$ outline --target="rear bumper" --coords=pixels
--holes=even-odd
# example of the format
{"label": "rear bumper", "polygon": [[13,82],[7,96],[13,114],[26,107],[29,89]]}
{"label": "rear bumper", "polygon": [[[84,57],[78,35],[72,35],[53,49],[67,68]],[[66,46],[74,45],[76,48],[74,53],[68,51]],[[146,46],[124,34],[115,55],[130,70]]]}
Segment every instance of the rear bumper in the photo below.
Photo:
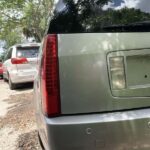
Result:
{"label": "rear bumper", "polygon": [[13,71],[15,72],[12,72],[9,74],[11,79],[12,83],[17,83],[15,84],[20,83],[33,82],[34,81],[35,73],[37,72],[33,71],[35,72],[30,72],[29,74],[17,72],[18,71]]}
{"label": "rear bumper", "polygon": [[42,141],[47,141],[45,145],[50,150],[130,150],[134,149],[141,150],[150,150],[150,109],[143,109],[145,110],[140,110],[116,113],[102,114],[92,115],[72,116],[60,117],[51,119],[47,118],[44,119],[46,127],[45,131],[47,136],[47,140],[42,138]]}

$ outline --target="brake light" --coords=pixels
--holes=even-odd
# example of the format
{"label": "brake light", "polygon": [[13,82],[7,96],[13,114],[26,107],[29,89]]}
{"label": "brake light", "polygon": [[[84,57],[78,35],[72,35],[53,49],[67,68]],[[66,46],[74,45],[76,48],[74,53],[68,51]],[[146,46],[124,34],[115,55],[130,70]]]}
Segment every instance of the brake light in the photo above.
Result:
{"label": "brake light", "polygon": [[11,61],[12,64],[24,64],[28,63],[28,62],[27,58],[12,58]]}
{"label": "brake light", "polygon": [[54,117],[59,116],[61,111],[60,108],[60,99],[59,80],[59,71],[58,60],[57,41],[57,35],[51,34],[53,35],[47,35],[45,38],[43,48],[43,54],[41,70],[41,75],[42,89],[43,99],[42,104],[44,113],[49,117]]}

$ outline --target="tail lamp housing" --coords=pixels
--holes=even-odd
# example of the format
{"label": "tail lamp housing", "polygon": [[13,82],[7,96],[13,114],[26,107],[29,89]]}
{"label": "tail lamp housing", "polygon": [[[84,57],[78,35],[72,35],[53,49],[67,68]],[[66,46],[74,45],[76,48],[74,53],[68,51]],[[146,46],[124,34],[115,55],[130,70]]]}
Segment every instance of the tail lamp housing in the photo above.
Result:
{"label": "tail lamp housing", "polygon": [[42,97],[42,106],[44,114],[49,117],[54,117],[59,116],[61,112],[60,107],[60,99],[59,80],[59,69],[58,56],[57,39],[57,35],[53,34],[50,34],[46,36],[44,40],[43,51],[41,71],[41,75]]}
{"label": "tail lamp housing", "polygon": [[24,64],[28,63],[28,62],[27,58],[23,57],[24,58],[11,58],[11,63],[14,64]]}
{"label": "tail lamp housing", "polygon": [[126,87],[125,73],[124,62],[124,57],[122,56],[118,56],[114,57],[110,57],[109,60],[110,71],[111,79],[111,86],[113,90],[118,90],[125,89]]}

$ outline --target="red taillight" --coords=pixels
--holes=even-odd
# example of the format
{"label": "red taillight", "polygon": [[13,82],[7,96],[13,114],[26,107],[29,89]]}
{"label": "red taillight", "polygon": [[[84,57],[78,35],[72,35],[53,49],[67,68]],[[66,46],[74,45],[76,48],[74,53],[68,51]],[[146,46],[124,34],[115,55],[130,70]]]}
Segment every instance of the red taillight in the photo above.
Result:
{"label": "red taillight", "polygon": [[41,74],[42,83],[42,87],[43,101],[42,101],[44,113],[49,117],[55,117],[60,115],[60,99],[59,82],[59,70],[58,59],[57,42],[57,35],[51,34],[53,35],[47,35],[45,38],[43,49],[42,67]]}
{"label": "red taillight", "polygon": [[28,62],[27,58],[11,58],[11,63],[14,64],[23,64],[28,63]]}

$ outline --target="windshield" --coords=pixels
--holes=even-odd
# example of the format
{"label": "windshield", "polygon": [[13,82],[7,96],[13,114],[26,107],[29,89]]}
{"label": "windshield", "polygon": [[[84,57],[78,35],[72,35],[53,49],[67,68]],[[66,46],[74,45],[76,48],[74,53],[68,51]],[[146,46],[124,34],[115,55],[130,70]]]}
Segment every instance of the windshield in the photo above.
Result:
{"label": "windshield", "polygon": [[18,47],[17,50],[17,57],[22,58],[22,57],[29,58],[36,58],[38,56],[39,48],[40,47]]}
{"label": "windshield", "polygon": [[[99,32],[150,32],[150,1],[148,0],[60,0],[56,6],[56,8],[54,12],[54,15],[50,22],[49,31],[49,33],[66,33]],[[114,28],[109,28],[109,27],[113,27]]]}

